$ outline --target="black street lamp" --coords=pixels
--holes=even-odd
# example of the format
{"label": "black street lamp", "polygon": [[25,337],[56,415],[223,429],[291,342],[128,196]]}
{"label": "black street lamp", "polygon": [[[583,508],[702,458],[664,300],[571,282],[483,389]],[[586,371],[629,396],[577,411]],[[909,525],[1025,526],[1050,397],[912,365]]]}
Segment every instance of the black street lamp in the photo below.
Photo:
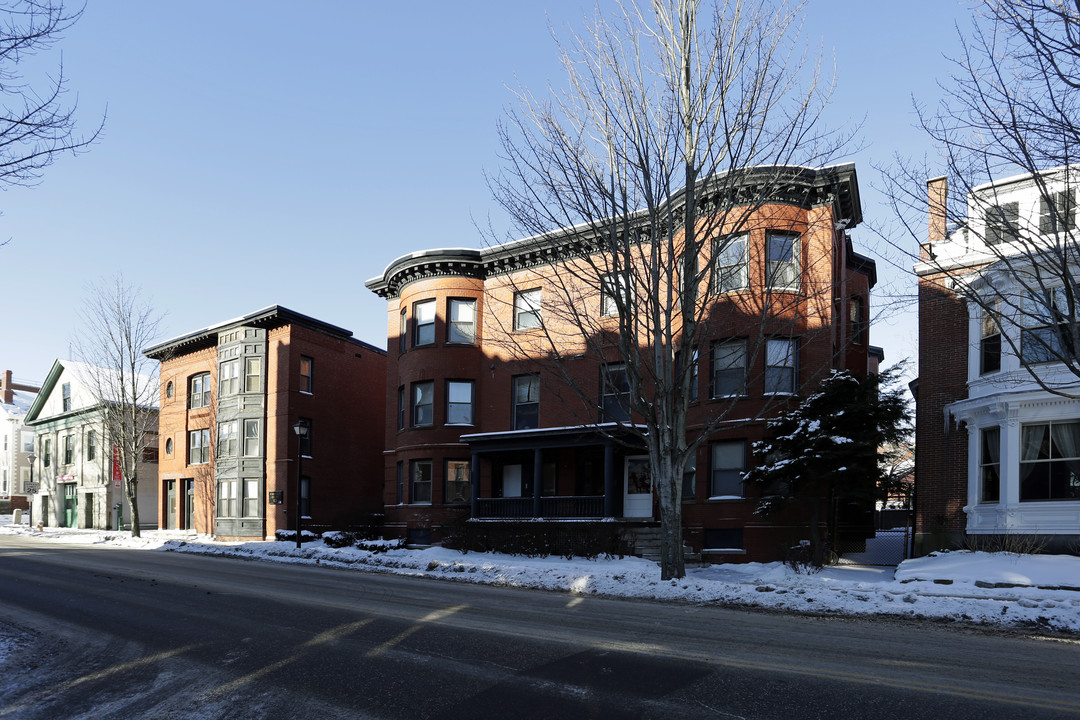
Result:
{"label": "black street lamp", "polygon": [[[33,481],[34,461],[37,459],[35,454],[32,452],[27,455],[30,466],[30,474],[29,485],[32,490],[34,486]],[[31,497],[29,504],[29,513],[28,511],[29,522],[28,527],[33,528],[33,498]],[[33,494],[37,494],[35,490]]]}
{"label": "black street lamp", "polygon": [[296,546],[298,550],[301,549],[301,539],[302,517],[301,505],[302,501],[302,473],[303,445],[304,440],[307,436],[309,431],[307,424],[302,421],[299,421],[292,426],[298,438],[298,463],[296,501]]}

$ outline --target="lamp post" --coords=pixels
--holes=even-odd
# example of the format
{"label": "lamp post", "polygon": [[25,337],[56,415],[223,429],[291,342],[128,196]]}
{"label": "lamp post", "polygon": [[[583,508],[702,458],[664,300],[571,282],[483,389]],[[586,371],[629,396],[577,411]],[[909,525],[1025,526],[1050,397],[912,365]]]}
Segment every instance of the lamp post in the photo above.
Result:
{"label": "lamp post", "polygon": [[301,539],[302,517],[301,505],[302,501],[302,461],[303,455],[302,450],[303,440],[307,437],[309,429],[306,423],[299,421],[292,426],[298,438],[298,467],[297,476],[296,507],[296,546],[298,550],[301,549]]}
{"label": "lamp post", "polygon": [[[34,494],[36,495],[36,490],[33,490],[34,486],[33,475],[34,467],[34,463],[37,458],[33,452],[30,452],[27,457],[30,465],[30,476],[29,485]],[[29,511],[28,515],[29,519],[28,527],[33,528],[33,498],[31,497],[29,505]]]}

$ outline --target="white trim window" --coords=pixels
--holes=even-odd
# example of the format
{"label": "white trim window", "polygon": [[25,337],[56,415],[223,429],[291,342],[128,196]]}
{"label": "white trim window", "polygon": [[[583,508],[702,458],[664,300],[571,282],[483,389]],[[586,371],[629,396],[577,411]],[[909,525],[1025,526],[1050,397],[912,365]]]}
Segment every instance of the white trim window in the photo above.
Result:
{"label": "white trim window", "polygon": [[448,304],[447,343],[474,344],[476,337],[476,300],[466,299],[450,298]]}
{"label": "white trim window", "polygon": [[474,421],[474,381],[447,380],[447,398],[446,425],[472,425]]}
{"label": "white trim window", "polygon": [[601,279],[601,316],[606,317],[616,317],[620,315],[620,303],[625,310],[631,307],[632,295],[630,281],[626,274],[618,273],[606,275]]}
{"label": "white trim window", "polygon": [[799,256],[800,250],[799,237],[798,233],[775,231],[769,231],[766,235],[766,285],[773,289],[797,289],[799,285]]}
{"label": "white trim window", "polygon": [[238,421],[234,420],[218,423],[218,439],[217,443],[216,456],[220,458],[232,458],[236,457],[238,445]]}
{"label": "white trim window", "polygon": [[1020,485],[1019,496],[1020,502],[1080,500],[1080,421],[1070,421],[1023,425],[1021,432]]}
{"label": "white trim window", "polygon": [[542,297],[540,288],[528,289],[514,293],[513,310],[513,327],[514,331],[534,329],[541,327],[541,309]]}
{"label": "white trim window", "polygon": [[414,303],[413,307],[414,323],[414,346],[429,345],[435,343],[436,301],[432,299]]}
{"label": "white trim window", "polygon": [[713,292],[719,294],[747,288],[748,284],[748,270],[747,237],[745,233],[721,236],[714,241],[714,253],[715,263],[713,279]]}
{"label": "white trim window", "polygon": [[714,442],[710,444],[710,498],[740,498],[744,496],[743,475],[746,469],[746,441],[740,440]]}
{"label": "white trim window", "polygon": [[736,339],[713,343],[712,347],[711,370],[711,382],[710,395],[714,398],[742,396],[746,394],[747,380],[747,344],[745,339]]}
{"label": "white trim window", "polygon": [[765,394],[791,394],[795,393],[796,380],[797,339],[791,338],[777,339],[768,339],[766,343]]}
{"label": "white trim window", "polygon": [[979,503],[997,503],[1000,499],[1000,427],[995,426],[981,429],[980,434],[981,442],[979,464]]}

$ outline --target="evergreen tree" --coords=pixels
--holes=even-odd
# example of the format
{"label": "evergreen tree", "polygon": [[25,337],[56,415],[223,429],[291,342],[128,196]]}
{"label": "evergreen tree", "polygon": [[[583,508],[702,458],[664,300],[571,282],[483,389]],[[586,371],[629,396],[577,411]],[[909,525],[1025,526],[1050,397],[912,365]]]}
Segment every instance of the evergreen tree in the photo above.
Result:
{"label": "evergreen tree", "polygon": [[[810,545],[813,564],[819,568],[825,561],[825,539],[835,538],[838,506],[854,503],[866,507],[879,497],[885,486],[891,461],[888,448],[900,448],[911,431],[910,410],[903,385],[898,382],[903,365],[896,365],[880,373],[858,378],[847,371],[834,371],[797,407],[769,423],[767,439],[755,444],[754,452],[759,464],[745,475],[748,486],[757,488],[761,497],[756,513],[764,515],[774,513],[794,502],[810,510]],[[823,539],[821,531],[823,511],[828,535]]]}

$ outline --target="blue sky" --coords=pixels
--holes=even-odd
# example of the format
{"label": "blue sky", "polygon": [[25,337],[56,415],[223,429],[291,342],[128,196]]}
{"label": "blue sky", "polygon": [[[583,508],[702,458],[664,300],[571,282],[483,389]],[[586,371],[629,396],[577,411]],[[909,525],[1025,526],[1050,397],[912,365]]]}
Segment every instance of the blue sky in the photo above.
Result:
{"label": "blue sky", "polygon": [[[590,0],[380,3],[339,0],[311,3],[269,1],[151,3],[132,0],[89,0],[84,16],[60,44],[72,95],[78,96],[81,125],[90,130],[107,110],[106,130],[87,155],[59,157],[38,187],[0,192],[0,272],[6,305],[0,327],[0,364],[23,380],[43,380],[53,359],[66,357],[88,284],[121,272],[165,313],[162,340],[277,303],[352,330],[359,339],[386,346],[386,304],[362,285],[401,254],[427,248],[483,245],[474,223],[505,225],[485,185],[484,172],[499,171],[497,123],[511,99],[506,86],[522,81],[535,89],[562,82],[548,27],[577,26],[595,4]],[[954,22],[967,23],[968,6],[948,0],[916,0],[905,3],[809,0],[804,35],[812,48],[822,47],[826,66],[835,60],[838,86],[828,114],[831,124],[865,122],[858,138],[865,148],[844,159],[857,162],[865,219],[887,223],[889,210],[877,192],[880,165],[897,153],[920,157],[935,152],[915,125],[911,97],[933,105],[949,68],[943,57],[956,43]],[[915,352],[915,307],[875,324],[871,341],[884,347],[890,363]],[[884,294],[914,293],[914,280],[878,261]],[[858,250],[872,256],[891,253],[862,226],[852,233]]]}

